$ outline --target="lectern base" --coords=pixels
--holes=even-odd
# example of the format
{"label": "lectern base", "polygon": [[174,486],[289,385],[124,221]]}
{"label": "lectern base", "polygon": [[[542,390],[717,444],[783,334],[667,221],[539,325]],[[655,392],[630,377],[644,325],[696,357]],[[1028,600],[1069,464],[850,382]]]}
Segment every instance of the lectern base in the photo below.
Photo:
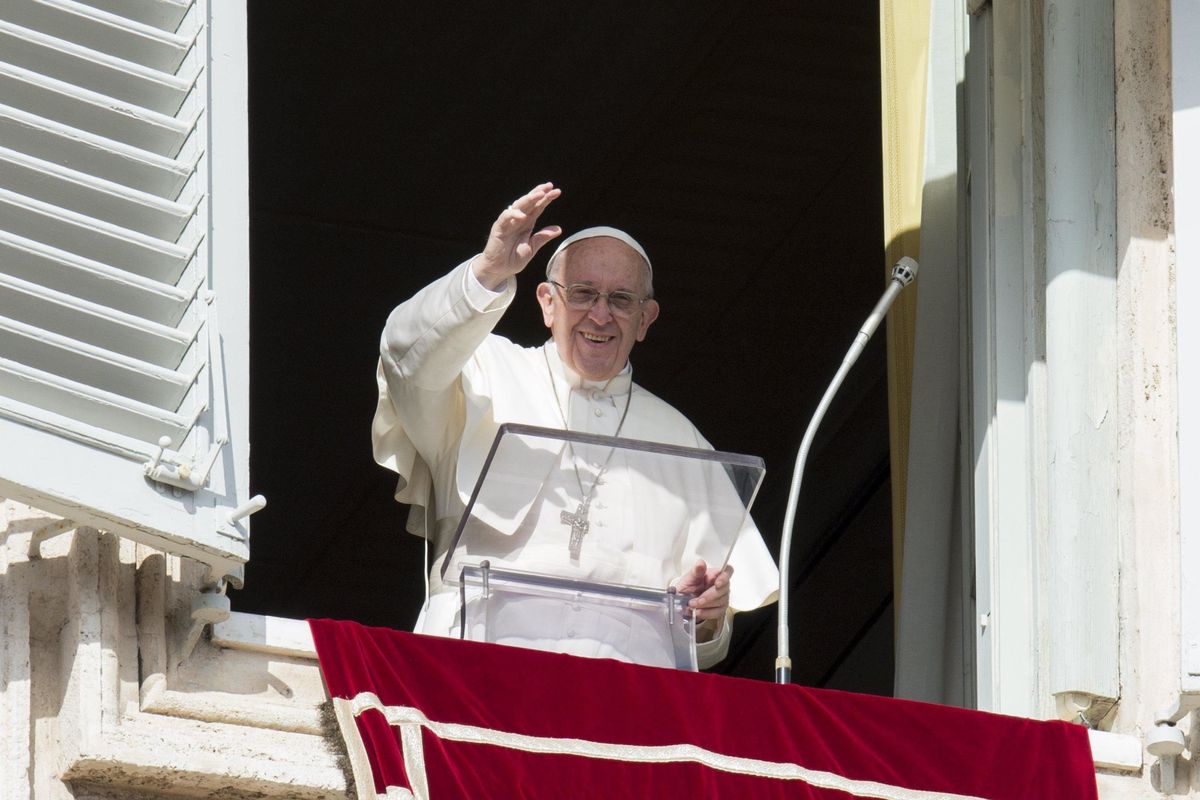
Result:
{"label": "lectern base", "polygon": [[460,574],[461,636],[466,639],[590,657],[604,657],[638,664],[696,671],[697,667],[694,619],[686,613],[689,595],[624,586],[602,584],[492,568],[486,564],[463,567]]}

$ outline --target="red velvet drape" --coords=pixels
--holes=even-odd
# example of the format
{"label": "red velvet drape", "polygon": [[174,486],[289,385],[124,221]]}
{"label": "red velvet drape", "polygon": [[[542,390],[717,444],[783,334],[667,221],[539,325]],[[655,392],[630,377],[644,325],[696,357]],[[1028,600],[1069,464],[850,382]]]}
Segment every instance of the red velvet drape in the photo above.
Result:
{"label": "red velvet drape", "polygon": [[[369,757],[376,791],[426,786],[430,798],[697,797],[841,799],[850,797],[1031,799],[1097,798],[1095,777],[1086,730],[1081,727],[871,696],[660,669],[370,628],[348,622],[312,620],[311,625],[328,691],[334,699],[351,700],[373,694],[390,713],[403,715],[407,723],[390,726],[382,711],[370,707],[355,718],[354,732]],[[409,745],[409,768],[420,768],[424,777],[406,773],[404,725],[420,746]]]}

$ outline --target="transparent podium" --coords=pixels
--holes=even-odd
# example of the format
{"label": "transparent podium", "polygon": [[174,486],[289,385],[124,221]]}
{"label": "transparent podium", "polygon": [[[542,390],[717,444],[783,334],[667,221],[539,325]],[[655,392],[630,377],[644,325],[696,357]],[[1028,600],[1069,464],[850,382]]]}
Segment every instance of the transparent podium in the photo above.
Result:
{"label": "transparent podium", "polygon": [[688,670],[697,669],[694,621],[687,609],[688,595],[676,592],[670,584],[702,560],[711,567],[724,566],[742,529],[750,523],[749,511],[764,475],[763,461],[758,457],[512,424],[502,424],[485,461],[442,568],[443,582],[459,587],[462,638]]}

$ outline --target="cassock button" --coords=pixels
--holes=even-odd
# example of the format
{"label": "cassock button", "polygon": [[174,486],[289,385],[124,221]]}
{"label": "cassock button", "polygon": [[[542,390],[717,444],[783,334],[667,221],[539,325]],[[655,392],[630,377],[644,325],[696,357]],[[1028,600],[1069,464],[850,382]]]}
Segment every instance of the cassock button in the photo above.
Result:
{"label": "cassock button", "polygon": [[575,638],[576,634],[574,630],[568,630],[567,633],[568,638]]}
{"label": "cassock button", "polygon": [[603,410],[600,408],[594,408],[594,413],[596,417],[599,417],[603,415]]}
{"label": "cassock button", "polygon": [[594,401],[599,401],[603,398],[603,394],[598,390],[593,390],[591,394],[591,399]]}

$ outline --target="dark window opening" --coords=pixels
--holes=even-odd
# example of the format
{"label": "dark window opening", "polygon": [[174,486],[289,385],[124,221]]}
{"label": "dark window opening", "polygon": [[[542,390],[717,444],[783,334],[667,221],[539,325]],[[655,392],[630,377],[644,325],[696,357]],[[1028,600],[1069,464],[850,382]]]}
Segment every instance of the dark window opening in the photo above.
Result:
{"label": "dark window opening", "polygon": [[[480,249],[496,213],[531,185],[553,179],[565,192],[546,219],[570,231],[589,224],[615,224],[635,234],[651,252],[662,316],[633,356],[638,381],[685,412],[717,448],[762,455],[769,470],[754,516],[776,554],[795,450],[812,410],[883,285],[878,3],[816,4],[707,2],[544,5],[250,5],[250,107],[252,287],[252,481],[271,503],[253,522],[252,558],[235,609],[291,617],[330,616],[401,628],[412,626],[423,594],[423,544],[403,531],[406,511],[391,500],[395,478],[371,459],[369,436],[379,332],[391,307]],[[797,683],[890,694],[892,678],[892,557],[885,362],[882,334],[869,346],[827,417],[809,463],[793,554],[792,658]],[[774,606],[739,618],[731,654],[718,671],[770,680],[775,652]],[[532,296],[545,254],[521,277],[518,300],[498,331],[529,346],[547,338]]]}

